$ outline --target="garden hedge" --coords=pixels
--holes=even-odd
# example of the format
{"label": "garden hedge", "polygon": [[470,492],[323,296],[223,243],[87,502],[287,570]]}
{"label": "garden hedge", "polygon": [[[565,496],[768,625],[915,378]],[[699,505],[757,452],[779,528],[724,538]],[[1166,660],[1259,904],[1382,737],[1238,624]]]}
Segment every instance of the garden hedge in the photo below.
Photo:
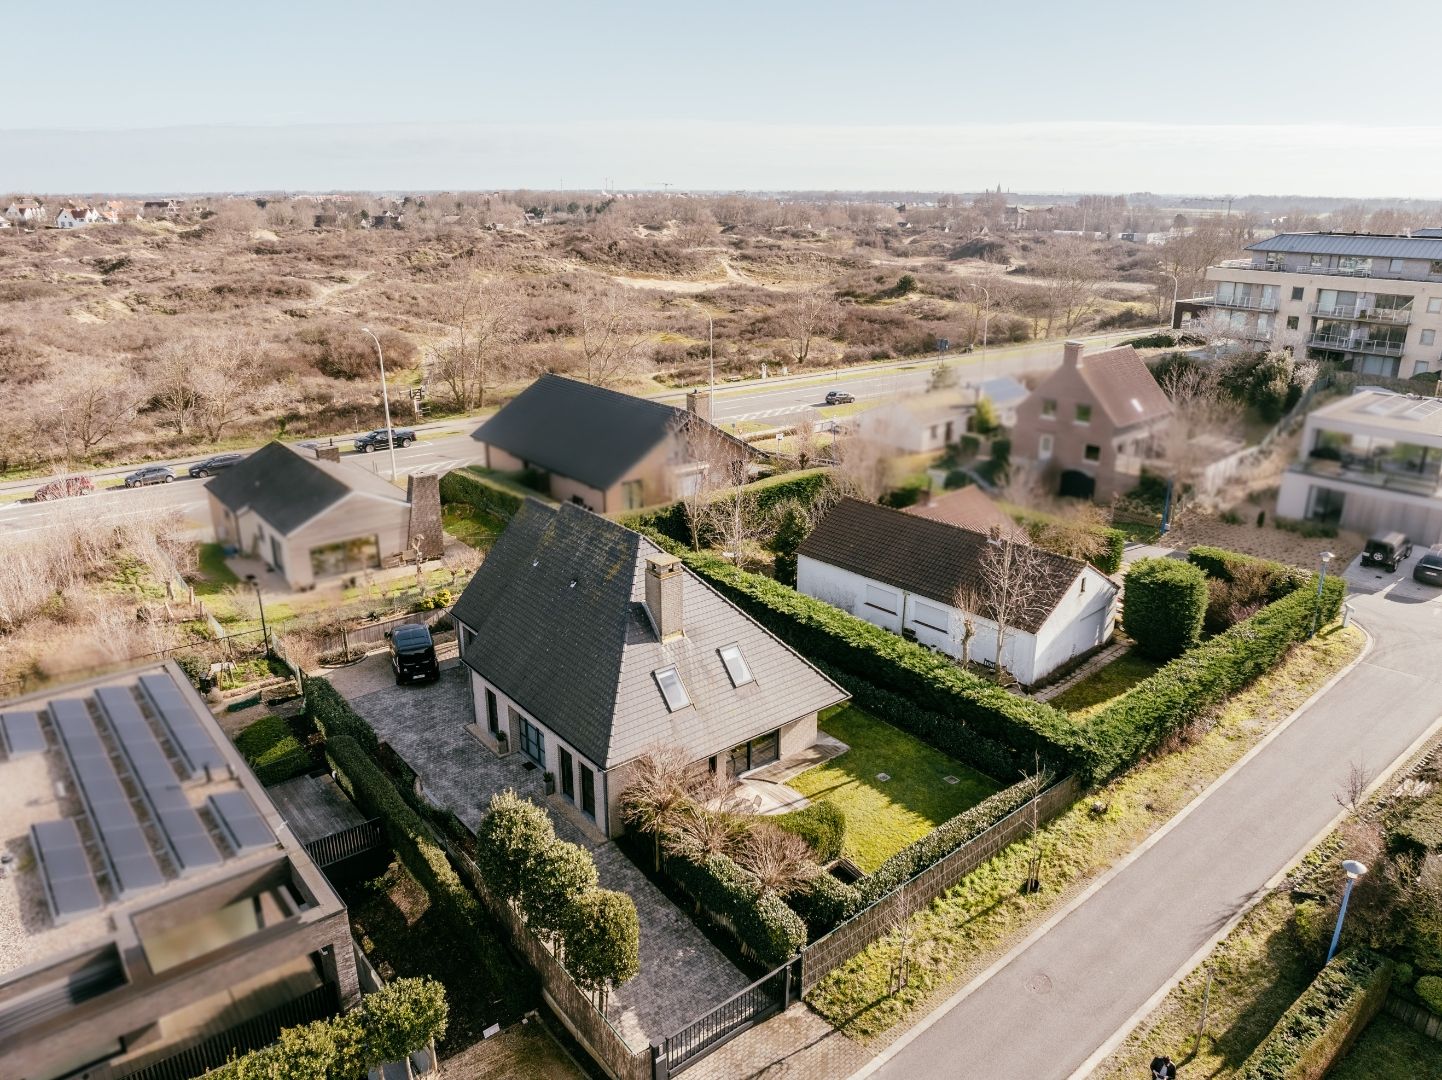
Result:
{"label": "garden hedge", "polygon": [[811,849],[813,855],[818,863],[829,863],[839,858],[843,850],[846,824],[844,812],[835,804],[819,800],[802,809],[769,817],[769,822],[804,839]]}
{"label": "garden hedge", "polygon": [[696,859],[681,855],[667,855],[662,862],[664,871],[712,920],[733,935],[745,953],[770,970],[781,965],[807,944],[807,927],[799,915],[774,893],[762,888],[757,878],[728,857],[717,855]]}
{"label": "garden hedge", "polygon": [[858,887],[840,881],[830,873],[824,872],[817,875],[800,890],[787,897],[787,904],[804,920],[810,941],[814,941],[832,930],[866,906]]}
{"label": "garden hedge", "polygon": [[1138,652],[1153,659],[1169,660],[1194,647],[1200,640],[1209,600],[1206,576],[1198,566],[1168,558],[1145,558],[1133,563],[1126,574],[1122,618],[1123,629],[1135,640]]}
{"label": "garden hedge", "polygon": [[1338,953],[1286,1012],[1237,1073],[1237,1080],[1319,1080],[1342,1057],[1385,1001],[1392,977],[1392,963],[1384,957],[1363,948]]}
{"label": "garden hedge", "polygon": [[1271,577],[1274,591],[1271,600],[1279,599],[1288,592],[1300,587],[1309,580],[1308,573],[1295,567],[1275,561],[1258,558],[1220,548],[1198,545],[1188,550],[1187,561],[1203,570],[1208,577],[1226,581],[1233,580],[1239,569],[1248,566],[1256,566],[1265,569]]}
{"label": "garden hedge", "polygon": [[341,736],[352,738],[363,748],[373,754],[379,750],[379,741],[370,725],[356,713],[328,680],[317,675],[305,678],[304,694],[307,717],[328,740]]}
{"label": "garden hedge", "polygon": [[948,820],[926,835],[890,857],[875,871],[856,884],[863,906],[875,903],[906,882],[978,836],[1027,803],[1039,791],[1036,783],[1029,779],[1017,783]]}
{"label": "garden hedge", "polygon": [[1424,975],[1416,980],[1414,990],[1417,998],[1433,1013],[1442,1017],[1442,978],[1434,975]]}
{"label": "garden hedge", "polygon": [[1430,854],[1442,852],[1442,793],[1435,794],[1411,807],[1387,833],[1388,848],[1395,853],[1425,857]]}
{"label": "garden hedge", "polygon": [[[1087,561],[1104,574],[1115,574],[1121,567],[1128,535],[1124,531],[1109,526],[1093,525],[1086,528],[1103,544],[1101,552]],[[1048,526],[1061,526],[1074,527],[1074,523],[1047,514],[1004,503],[1002,509],[1026,529],[1033,540],[1037,540]]]}
{"label": "garden hedge", "polygon": [[438,484],[442,503],[458,503],[468,505],[503,526],[519,509],[528,494],[496,478],[486,476],[468,468],[445,473]]}
{"label": "garden hedge", "polygon": [[[748,484],[742,489],[754,497],[757,511],[763,515],[785,501],[794,500],[809,508],[828,487],[830,471],[824,467],[781,474]],[[676,543],[690,545],[691,539],[684,502],[678,502],[637,513],[623,515],[617,519],[620,524],[644,533],[659,534]],[[718,494],[717,498],[725,498],[724,492]]]}
{"label": "garden hedge", "polygon": [[309,772],[315,763],[310,752],[296,737],[289,724],[282,716],[270,715],[255,721],[236,735],[235,744],[262,785],[269,787]]}

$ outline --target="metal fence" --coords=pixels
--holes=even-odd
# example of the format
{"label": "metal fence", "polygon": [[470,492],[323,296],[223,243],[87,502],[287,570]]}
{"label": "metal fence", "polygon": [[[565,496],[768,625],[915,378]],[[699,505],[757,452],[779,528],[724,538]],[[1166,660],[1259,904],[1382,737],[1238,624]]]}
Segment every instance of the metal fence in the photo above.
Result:
{"label": "metal fence", "polygon": [[234,1054],[242,1054],[268,1046],[279,1037],[281,1029],[305,1024],[334,1015],[338,1005],[333,987],[327,984],[319,987],[276,1008],[246,1020],[224,1032],[209,1037],[166,1057],[131,1068],[128,1064],[114,1066],[111,1075],[114,1080],[188,1080],[226,1063]]}
{"label": "metal fence", "polygon": [[343,628],[337,633],[317,642],[318,653],[325,654],[339,650],[366,649],[372,646],[384,644],[389,632],[402,625],[424,625],[432,628],[439,621],[451,617],[448,609],[441,608],[414,613],[401,613],[387,618],[357,626]]}
{"label": "metal fence", "polygon": [[306,849],[318,866],[325,868],[349,858],[373,851],[385,844],[384,830],[380,819],[375,817],[354,827],[305,843]]}
{"label": "metal fence", "polygon": [[699,1061],[728,1041],[772,1016],[784,1011],[794,1001],[799,999],[799,974],[796,970],[799,960],[794,960],[778,968],[652,1047],[654,1080],[666,1080]]}

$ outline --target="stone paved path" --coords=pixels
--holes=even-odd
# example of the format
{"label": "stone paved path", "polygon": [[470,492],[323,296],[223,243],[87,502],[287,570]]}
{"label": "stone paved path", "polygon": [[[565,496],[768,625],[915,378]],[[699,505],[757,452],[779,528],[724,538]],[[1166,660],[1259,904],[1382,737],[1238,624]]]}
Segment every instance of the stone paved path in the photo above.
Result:
{"label": "stone paved path", "polygon": [[[393,749],[421,776],[428,797],[455,812],[468,827],[475,829],[492,795],[508,788],[546,807],[542,770],[524,768],[518,754],[500,759],[464,730],[473,720],[465,668],[457,662],[444,666],[441,682],[427,687],[389,685],[366,666],[387,665],[381,675],[388,675],[388,656],[381,654],[336,674],[335,686]],[[561,814],[551,813],[558,837],[591,849],[602,887],[628,894],[636,904],[640,925],[640,974],[610,994],[606,1017],[634,1050],[643,1050],[743,989],[752,981],[709,942],[685,914],[669,901],[612,842],[598,843]],[[349,698],[348,686],[363,691]]]}

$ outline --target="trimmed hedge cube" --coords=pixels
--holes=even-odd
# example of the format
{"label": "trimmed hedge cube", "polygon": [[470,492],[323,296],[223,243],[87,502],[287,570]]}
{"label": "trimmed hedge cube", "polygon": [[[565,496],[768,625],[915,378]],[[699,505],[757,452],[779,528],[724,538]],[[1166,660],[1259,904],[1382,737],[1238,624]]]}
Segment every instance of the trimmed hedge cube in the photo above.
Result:
{"label": "trimmed hedge cube", "polygon": [[1199,643],[1209,599],[1206,575],[1195,565],[1167,558],[1141,559],[1132,565],[1125,578],[1123,629],[1136,641],[1139,652],[1154,659],[1169,661]]}

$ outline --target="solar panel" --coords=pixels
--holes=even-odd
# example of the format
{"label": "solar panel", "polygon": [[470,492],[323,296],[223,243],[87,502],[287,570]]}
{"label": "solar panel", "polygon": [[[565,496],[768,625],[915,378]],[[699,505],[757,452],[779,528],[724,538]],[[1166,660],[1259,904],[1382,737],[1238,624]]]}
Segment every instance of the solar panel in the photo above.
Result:
{"label": "solar panel", "polygon": [[139,684],[155,710],[184,763],[192,774],[209,768],[215,771],[228,772],[228,763],[181,690],[168,675],[147,674],[140,677]]}
{"label": "solar panel", "polygon": [[[84,803],[101,841],[101,847],[117,893],[122,896],[163,883],[164,877],[141,831],[139,822],[85,702],[80,699],[68,698],[52,700],[49,710]],[[114,858],[112,843],[127,852],[123,859]]]}
{"label": "solar panel", "polygon": [[230,791],[211,795],[208,802],[210,808],[232,848],[238,853],[275,846],[276,838],[259,813],[249,796],[244,791]]}
{"label": "solar panel", "polygon": [[85,912],[100,909],[102,901],[75,822],[69,818],[33,823],[29,832],[43,876],[47,899],[53,917],[57,923]]}
{"label": "solar panel", "polygon": [[0,715],[0,739],[3,743],[8,757],[15,758],[29,754],[44,752],[47,744],[36,711],[13,712]]}
{"label": "solar panel", "polygon": [[151,725],[141,712],[129,687],[110,686],[97,689],[96,697],[116,737],[122,752],[181,872],[220,863],[223,859],[213,840],[180,786],[180,779],[160,744]]}

